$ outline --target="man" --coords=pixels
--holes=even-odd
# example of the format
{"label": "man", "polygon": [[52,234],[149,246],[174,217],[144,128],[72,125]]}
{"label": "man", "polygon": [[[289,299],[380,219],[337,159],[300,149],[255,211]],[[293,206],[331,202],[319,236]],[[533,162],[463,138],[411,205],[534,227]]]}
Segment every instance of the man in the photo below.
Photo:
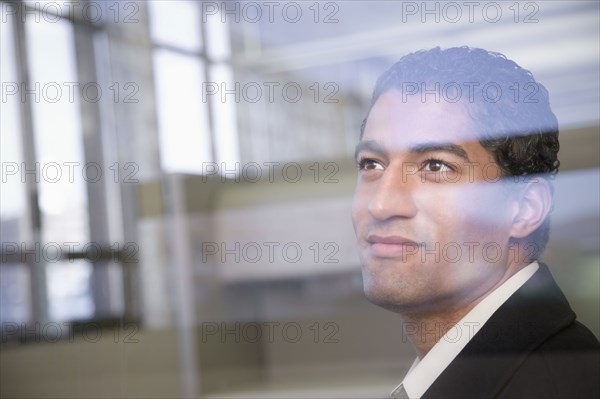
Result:
{"label": "man", "polygon": [[466,47],[442,50],[438,48],[406,55],[379,78],[355,154],[359,171],[352,212],[362,266],[364,290],[369,300],[400,315],[403,327],[418,356],[402,382],[392,393],[392,397],[429,398],[549,398],[600,397],[600,344],[593,334],[579,322],[545,265],[537,261],[549,238],[549,215],[552,208],[552,179],[558,170],[558,123],[550,108],[546,89],[534,80],[532,74],[500,54]]}

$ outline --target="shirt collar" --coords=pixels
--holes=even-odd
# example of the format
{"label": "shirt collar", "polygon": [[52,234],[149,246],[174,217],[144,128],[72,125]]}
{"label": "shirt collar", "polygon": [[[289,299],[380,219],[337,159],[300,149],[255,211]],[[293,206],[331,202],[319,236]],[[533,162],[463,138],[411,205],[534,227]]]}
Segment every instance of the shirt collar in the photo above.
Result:
{"label": "shirt collar", "polygon": [[392,397],[402,384],[409,398],[420,398],[437,378],[447,367],[500,306],[526,282],[540,268],[536,260],[512,276],[488,295],[480,302],[455,325],[449,329],[427,354],[422,360],[416,359],[403,381],[392,392]]}

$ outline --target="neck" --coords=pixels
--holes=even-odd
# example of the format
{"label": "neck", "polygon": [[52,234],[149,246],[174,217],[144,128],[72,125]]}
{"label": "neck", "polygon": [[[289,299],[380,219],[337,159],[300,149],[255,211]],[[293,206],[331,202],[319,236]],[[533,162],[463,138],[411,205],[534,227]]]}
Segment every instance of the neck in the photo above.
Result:
{"label": "neck", "polygon": [[511,277],[526,266],[528,264],[519,262],[511,264],[503,275],[492,285],[481,294],[458,303],[456,301],[434,309],[401,312],[400,315],[403,325],[403,338],[408,338],[416,351],[419,359],[423,359],[431,349],[445,334],[450,329],[469,313],[474,307]]}

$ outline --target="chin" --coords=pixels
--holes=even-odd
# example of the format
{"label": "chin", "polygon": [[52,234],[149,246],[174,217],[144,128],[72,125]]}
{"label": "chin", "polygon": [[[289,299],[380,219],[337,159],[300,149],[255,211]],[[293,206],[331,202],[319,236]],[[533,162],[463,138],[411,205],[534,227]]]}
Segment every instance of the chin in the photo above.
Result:
{"label": "chin", "polygon": [[398,313],[406,307],[405,299],[402,296],[398,287],[392,287],[386,284],[381,284],[373,280],[372,276],[367,277],[363,275],[363,291],[365,296],[370,302],[387,310]]}

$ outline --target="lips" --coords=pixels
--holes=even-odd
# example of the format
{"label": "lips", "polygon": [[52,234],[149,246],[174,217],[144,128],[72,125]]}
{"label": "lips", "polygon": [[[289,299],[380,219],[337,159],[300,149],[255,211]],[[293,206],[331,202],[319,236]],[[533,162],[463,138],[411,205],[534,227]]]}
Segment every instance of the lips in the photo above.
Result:
{"label": "lips", "polygon": [[367,241],[369,244],[369,248],[373,256],[387,258],[395,258],[399,257],[406,258],[406,256],[413,254],[417,252],[420,244],[403,236],[393,235],[384,236],[372,234],[367,237]]}

